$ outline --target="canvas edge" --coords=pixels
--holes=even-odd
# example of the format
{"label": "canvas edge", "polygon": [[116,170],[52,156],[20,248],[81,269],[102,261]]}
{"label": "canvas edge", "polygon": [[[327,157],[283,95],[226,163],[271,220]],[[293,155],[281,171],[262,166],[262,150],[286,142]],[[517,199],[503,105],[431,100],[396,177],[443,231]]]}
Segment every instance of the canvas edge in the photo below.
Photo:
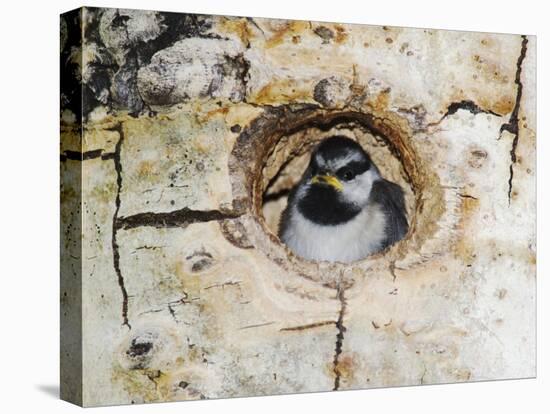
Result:
{"label": "canvas edge", "polygon": [[[83,407],[82,302],[82,244],[81,240],[82,228],[82,163],[78,156],[83,150],[71,151],[63,151],[68,147],[74,147],[74,142],[69,143],[72,133],[64,134],[62,122],[60,128],[60,144],[61,148],[60,161],[60,285],[60,399]],[[66,35],[74,38],[65,40],[76,44],[81,51],[76,55],[82,57],[82,20],[84,8],[80,7],[60,15],[60,25],[65,21],[66,29]],[[61,93],[69,80],[64,68],[68,64],[66,52],[60,48],[60,79]],[[80,83],[70,100],[79,101],[75,104],[81,108],[82,91]],[[76,134],[80,135],[82,130],[81,115],[77,113]],[[64,191],[69,191],[74,195],[70,198],[63,197]],[[79,148],[82,143],[81,139],[77,140]],[[71,210],[72,216],[66,213]],[[62,33],[60,29],[60,38]]]}

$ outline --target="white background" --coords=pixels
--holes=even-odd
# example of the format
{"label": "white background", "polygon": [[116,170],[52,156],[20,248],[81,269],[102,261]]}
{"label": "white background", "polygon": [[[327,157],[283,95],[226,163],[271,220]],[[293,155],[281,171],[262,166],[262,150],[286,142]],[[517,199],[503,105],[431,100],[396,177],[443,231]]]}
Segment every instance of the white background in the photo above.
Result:
{"label": "white background", "polygon": [[[81,5],[79,1],[33,2],[11,0],[2,4],[0,30],[0,118],[0,220],[0,296],[0,411],[7,413],[27,412],[54,413],[75,412],[80,409],[58,400],[58,296],[59,280],[58,149],[59,27],[58,14]],[[544,9],[545,1],[476,1],[364,0],[310,1],[288,0],[224,1],[220,0],[180,1],[111,0],[103,2],[89,1],[86,5],[154,9],[171,11],[298,19],[529,34],[538,35],[538,267],[538,379],[314,394],[103,408],[98,412],[135,413],[172,413],[185,411],[194,413],[299,412],[331,413],[368,412],[478,413],[482,412],[527,413],[550,412],[548,353],[548,307],[543,301],[549,297],[548,284],[544,279],[548,272],[548,190],[550,156],[548,152],[549,116],[549,11]]]}

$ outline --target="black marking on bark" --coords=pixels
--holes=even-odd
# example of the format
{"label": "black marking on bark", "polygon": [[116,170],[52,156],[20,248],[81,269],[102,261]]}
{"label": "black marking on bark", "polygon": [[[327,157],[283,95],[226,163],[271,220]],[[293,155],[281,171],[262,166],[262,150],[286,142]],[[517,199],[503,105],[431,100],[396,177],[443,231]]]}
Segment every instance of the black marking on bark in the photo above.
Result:
{"label": "black marking on bark", "polygon": [[301,331],[311,329],[328,325],[336,325],[337,321],[323,321],[321,322],[313,323],[305,325],[295,326],[291,327],[281,328],[280,331]]}
{"label": "black marking on bark", "polygon": [[104,153],[101,155],[101,159],[104,160],[114,160],[115,156],[115,153],[113,152],[109,153]]}
{"label": "black marking on bark", "polygon": [[117,229],[130,229],[140,227],[171,228],[178,227],[186,227],[191,224],[201,222],[217,221],[236,218],[241,216],[243,212],[236,210],[207,210],[205,211],[193,210],[186,207],[181,209],[170,212],[148,212],[140,213],[125,217],[117,217],[116,224]]}
{"label": "black marking on bark", "polygon": [[517,160],[516,151],[519,139],[519,112],[523,89],[523,85],[521,79],[522,65],[526,55],[528,41],[527,37],[523,34],[520,53],[517,60],[516,69],[515,83],[517,86],[517,90],[514,108],[507,123],[503,124],[500,129],[499,140],[501,137],[503,132],[506,131],[514,136],[510,153],[511,161],[509,169],[510,173],[508,183],[508,194],[509,206],[511,201],[514,171],[513,167]]}
{"label": "black marking on bark", "polygon": [[252,24],[254,26],[261,32],[265,39],[265,33],[262,28],[258,25],[254,19],[255,18],[250,17],[246,17],[246,20]]}
{"label": "black marking on bark", "polygon": [[83,161],[95,159],[100,158],[103,160],[107,160],[114,159],[114,153],[103,153],[103,149],[98,149],[96,150],[92,150],[84,152],[77,151],[67,150],[60,154],[60,158],[61,162],[68,160],[79,161]]}
{"label": "black marking on bark", "polygon": [[151,371],[145,371],[144,374],[154,385],[155,386],[155,390],[158,390],[158,386],[157,379],[158,379],[163,375],[162,371],[158,370],[153,370]]}
{"label": "black marking on bark", "polygon": [[101,156],[103,150],[101,149],[97,149],[99,150],[95,150],[83,152],[67,150],[62,154],[62,157],[65,156],[65,159],[80,161],[81,161],[98,158]]}
{"label": "black marking on bark", "polygon": [[60,52],[60,112],[66,109],[70,110],[77,118],[77,122],[81,128],[82,121],[80,117],[83,112],[82,105],[83,89],[81,79],[78,75],[81,71],[79,64],[83,61],[80,57],[80,62],[76,62],[72,55],[76,51],[82,51],[82,8],[64,14],[61,18],[66,24],[66,40],[63,48]]}
{"label": "black marking on bark", "polygon": [[[152,38],[142,39],[129,36],[128,26],[133,18],[118,8],[110,23],[112,29],[125,31],[125,43],[116,51],[123,59],[115,59],[114,51],[106,47],[99,30],[104,10],[100,8],[86,7],[86,23],[81,29],[79,25],[81,18],[70,25],[71,31],[67,37],[67,45],[61,52],[62,86],[62,109],[70,109],[77,115],[82,113],[84,120],[97,106],[104,105],[109,113],[117,109],[128,109],[132,116],[147,113],[152,116],[154,112],[144,101],[137,84],[137,73],[142,66],[149,64],[154,54],[171,46],[180,40],[193,37],[223,39],[211,31],[213,20],[212,16],[164,12],[155,12],[155,18],[162,30]],[[82,70],[70,59],[73,46],[82,48],[81,40],[86,45],[93,45],[97,55],[85,65],[90,75],[83,84],[76,75]],[[84,99],[75,99],[80,96]]]}
{"label": "black marking on bark", "polygon": [[397,277],[396,273],[395,272],[396,267],[395,265],[395,261],[391,261],[389,265],[389,270],[391,274],[393,279],[392,281],[395,282]]}
{"label": "black marking on bark", "polygon": [[328,44],[334,37],[334,33],[332,30],[325,26],[317,26],[313,31],[314,33],[322,39],[322,43],[324,44]]}
{"label": "black marking on bark", "polygon": [[[138,52],[136,48],[130,48],[125,55],[124,63],[113,76],[113,80],[115,96],[118,100],[124,102],[128,108],[130,116],[137,117],[145,107],[145,103],[142,98],[137,85],[137,74],[140,68]],[[117,8],[115,16],[110,24],[116,27],[122,27],[125,33],[128,44],[132,43],[126,22],[130,19],[128,16],[122,16]]]}
{"label": "black marking on bark", "polygon": [[340,386],[341,372],[338,365],[339,363],[339,358],[342,352],[345,328],[343,321],[347,305],[344,294],[345,292],[345,288],[341,283],[338,285],[337,296],[340,303],[340,309],[338,318],[336,322],[336,326],[338,330],[336,338],[335,350],[333,362],[333,371],[335,375],[334,386],[333,390],[338,391]]}
{"label": "black marking on bark", "polygon": [[454,102],[448,105],[446,113],[443,115],[442,119],[448,116],[455,114],[460,109],[468,111],[473,114],[476,115],[480,113],[485,113],[499,117],[503,116],[490,110],[479,107],[474,101],[470,100],[463,100],[458,102]]}
{"label": "black marking on bark", "polygon": [[[445,114],[436,122],[427,123],[427,127],[437,126],[447,117],[456,113],[460,110],[465,110],[475,115],[483,113],[499,117],[503,116],[502,115],[487,109],[482,108],[473,101],[471,100],[464,100],[457,102],[453,102],[448,105]],[[417,128],[417,132],[426,132],[426,128]],[[405,110],[400,112],[406,112]]]}
{"label": "black marking on bark", "polygon": [[239,285],[243,282],[239,281],[229,281],[224,283],[211,285],[207,287],[204,288],[204,290],[207,290],[213,288],[220,288],[224,289],[226,285],[227,286],[241,286]]}
{"label": "black marking on bark", "polygon": [[468,194],[462,193],[458,193],[457,195],[462,198],[466,198],[476,200],[478,200],[478,198]]}
{"label": "black marking on bark", "polygon": [[[288,196],[291,190],[291,189],[287,188],[283,188],[279,190],[274,192],[269,193],[265,193],[263,197],[263,202],[264,204],[271,201],[276,201],[282,198],[283,197]],[[280,174],[278,171],[277,176],[277,178]]]}
{"label": "black marking on bark", "polygon": [[167,246],[154,246],[144,245],[139,247],[138,247],[134,250],[136,251],[145,249],[148,250],[153,250],[160,249],[165,247]]}
{"label": "black marking on bark", "polygon": [[179,321],[176,316],[175,312],[171,304],[169,303],[167,306],[170,314],[172,318],[173,318],[176,323],[179,323]]}
{"label": "black marking on bark", "polygon": [[118,132],[119,136],[119,139],[115,147],[115,151],[113,157],[117,179],[117,191],[115,201],[115,211],[113,216],[112,235],[113,264],[115,272],[117,275],[118,282],[122,295],[122,313],[123,325],[126,325],[130,330],[131,328],[128,318],[128,294],[126,289],[124,279],[120,267],[120,258],[119,247],[117,241],[117,231],[118,215],[121,203],[120,196],[122,185],[121,149],[124,138],[124,134],[122,124],[118,124],[109,130]]}
{"label": "black marking on bark", "polygon": [[147,354],[151,351],[153,347],[153,343],[149,341],[143,342],[137,342],[136,338],[132,339],[130,348],[126,351],[126,353],[129,357],[134,358],[146,355]]}

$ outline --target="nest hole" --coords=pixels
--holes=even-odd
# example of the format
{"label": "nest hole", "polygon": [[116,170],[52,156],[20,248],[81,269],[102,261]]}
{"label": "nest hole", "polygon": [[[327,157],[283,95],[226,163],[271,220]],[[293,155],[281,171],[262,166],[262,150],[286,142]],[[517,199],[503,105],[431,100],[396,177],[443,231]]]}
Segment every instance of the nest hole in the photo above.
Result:
{"label": "nest hole", "polygon": [[299,180],[307,167],[312,151],[319,142],[333,135],[342,135],[352,139],[359,143],[368,154],[379,169],[382,177],[400,185],[405,195],[408,222],[411,223],[415,209],[415,195],[409,174],[399,156],[399,152],[387,137],[359,121],[344,117],[340,119],[336,118],[327,124],[319,123],[307,124],[296,130],[286,135],[282,135],[274,144],[267,156],[261,172],[257,190],[261,195],[261,205],[259,211],[267,227],[274,235],[278,234],[280,217],[287,204],[287,200],[289,193]]}

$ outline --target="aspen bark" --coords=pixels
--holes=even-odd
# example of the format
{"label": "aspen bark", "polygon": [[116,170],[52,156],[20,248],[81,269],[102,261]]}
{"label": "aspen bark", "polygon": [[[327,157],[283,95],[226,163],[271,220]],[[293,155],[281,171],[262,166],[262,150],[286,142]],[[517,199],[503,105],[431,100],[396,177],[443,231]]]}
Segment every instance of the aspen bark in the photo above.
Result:
{"label": "aspen bark", "polygon": [[[85,406],[167,401],[531,377],[535,375],[536,153],[536,38],[527,36],[108,9],[85,8],[61,16],[62,113],[61,166],[62,180],[61,397]],[[350,265],[308,262],[292,255],[276,237],[277,218],[286,201],[285,192],[298,180],[313,144],[336,131],[359,141],[372,156],[384,176],[404,187],[411,229],[405,239],[386,251]]]}

